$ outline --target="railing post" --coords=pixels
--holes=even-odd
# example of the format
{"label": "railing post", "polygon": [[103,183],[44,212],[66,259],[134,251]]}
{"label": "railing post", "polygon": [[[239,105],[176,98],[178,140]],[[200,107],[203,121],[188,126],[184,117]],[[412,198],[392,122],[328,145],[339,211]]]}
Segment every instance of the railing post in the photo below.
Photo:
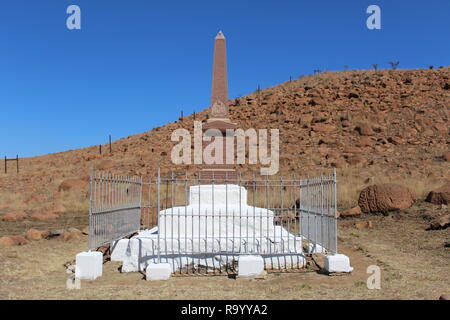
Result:
{"label": "railing post", "polygon": [[334,200],[334,232],[335,248],[334,248],[337,254],[338,243],[337,242],[337,177],[336,170],[334,167],[333,177],[334,191],[333,189],[334,195],[333,194]]}
{"label": "railing post", "polygon": [[157,240],[158,246],[158,263],[161,263],[161,259],[160,250],[161,246],[160,245],[160,237],[161,229],[160,222],[160,187],[161,183],[160,168],[158,167],[157,187],[157,204],[158,216],[157,220],[158,230],[158,236]]}

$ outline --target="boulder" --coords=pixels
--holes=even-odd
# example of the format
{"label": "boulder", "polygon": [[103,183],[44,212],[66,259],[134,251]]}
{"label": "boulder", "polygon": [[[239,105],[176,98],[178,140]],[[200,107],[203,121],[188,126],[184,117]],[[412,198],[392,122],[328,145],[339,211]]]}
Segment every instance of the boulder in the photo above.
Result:
{"label": "boulder", "polygon": [[447,183],[435,190],[431,191],[428,195],[426,199],[426,201],[434,204],[444,204],[446,205],[450,203],[450,182],[447,182]]}
{"label": "boulder", "polygon": [[43,235],[42,232],[36,229],[30,229],[26,231],[25,236],[28,240],[34,241],[38,241],[43,239]]}
{"label": "boulder", "polygon": [[315,132],[324,133],[329,133],[334,131],[338,128],[334,125],[330,124],[319,123],[317,123],[312,126],[312,130]]}
{"label": "boulder", "polygon": [[415,192],[406,187],[395,184],[381,184],[379,185],[373,185],[366,188],[361,191],[358,202],[359,206],[363,212],[367,213],[372,212],[382,212],[408,209],[416,200]]}
{"label": "boulder", "polygon": [[87,183],[84,180],[76,178],[71,178],[63,181],[59,186],[58,191],[59,191],[80,190],[84,188],[84,187]]}
{"label": "boulder", "polygon": [[442,157],[445,161],[449,161],[450,163],[450,152],[448,152],[444,154],[443,153]]}
{"label": "boulder", "polygon": [[7,213],[1,217],[3,221],[8,221],[13,222],[25,219],[25,217],[28,215],[23,211],[15,211]]}
{"label": "boulder", "polygon": [[357,221],[359,222],[355,222],[354,227],[355,225],[355,228],[359,229],[359,230],[372,228],[373,226],[372,221]]}
{"label": "boulder", "polygon": [[366,123],[362,123],[355,127],[355,130],[362,136],[367,136],[374,135],[374,133],[375,133],[370,125]]}
{"label": "boulder", "polygon": [[12,246],[16,243],[9,237],[3,236],[4,237],[0,237],[0,247],[5,247]]}
{"label": "boulder", "polygon": [[71,229],[70,227],[67,231],[74,234],[74,235],[81,236],[83,234],[82,231],[79,230],[79,229],[71,227]]}
{"label": "boulder", "polygon": [[109,159],[107,159],[102,161],[97,165],[96,169],[99,170],[107,170],[113,167],[113,161]]}
{"label": "boulder", "polygon": [[26,239],[22,236],[12,236],[11,239],[13,240],[14,244],[19,245],[24,245],[28,243],[28,240]]}
{"label": "boulder", "polygon": [[351,156],[347,158],[347,163],[351,165],[356,165],[361,164],[366,162],[366,159],[364,157],[357,155],[353,156]]}
{"label": "boulder", "polygon": [[60,237],[62,240],[66,242],[69,241],[76,239],[82,236],[81,230],[80,232],[79,229],[77,233],[77,231],[70,232],[72,231],[65,231]]}
{"label": "boulder", "polygon": [[358,206],[355,207],[351,209],[347,210],[346,210],[340,213],[341,216],[343,217],[359,215],[362,213],[361,208]]}
{"label": "boulder", "polygon": [[31,219],[33,220],[40,221],[45,221],[55,219],[58,217],[57,215],[49,212],[38,212],[40,213],[35,213],[31,215]]}
{"label": "boulder", "polygon": [[57,214],[62,214],[66,212],[66,208],[60,203],[55,203],[52,207],[50,211],[52,212],[50,213]]}

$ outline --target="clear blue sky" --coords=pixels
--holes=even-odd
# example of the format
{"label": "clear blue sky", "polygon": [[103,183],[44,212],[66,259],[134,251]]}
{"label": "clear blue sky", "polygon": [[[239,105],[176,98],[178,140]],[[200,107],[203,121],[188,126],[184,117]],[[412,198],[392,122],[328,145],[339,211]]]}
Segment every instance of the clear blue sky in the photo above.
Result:
{"label": "clear blue sky", "polygon": [[[348,0],[344,1],[328,0],[315,1],[293,0],[254,1],[250,0],[197,1],[115,0],[2,0],[0,4],[0,157],[30,156],[68,150],[107,142],[108,133],[115,139],[142,132],[177,119],[181,110],[188,114],[208,107],[210,96],[213,38],[221,28],[227,38],[228,54],[229,92],[231,98],[252,92],[259,85],[263,88],[272,86],[303,74],[311,74],[314,69],[342,70],[346,64],[351,69],[370,69],[374,62],[387,69],[387,61],[400,60],[400,68],[424,68],[450,65],[450,0]],[[372,4],[380,5],[382,12],[382,30],[368,30],[366,26],[366,8]],[[68,30],[66,26],[66,9],[71,3],[81,7],[81,30]]]}

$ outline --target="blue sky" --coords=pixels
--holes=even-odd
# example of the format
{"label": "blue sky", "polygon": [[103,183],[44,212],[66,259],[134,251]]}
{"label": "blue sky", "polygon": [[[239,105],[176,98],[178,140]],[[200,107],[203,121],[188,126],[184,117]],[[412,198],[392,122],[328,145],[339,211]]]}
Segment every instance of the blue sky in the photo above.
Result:
{"label": "blue sky", "polygon": [[[387,69],[387,61],[400,61],[400,68],[426,68],[430,65],[448,67],[450,59],[450,0],[384,0],[308,1],[304,0],[244,1],[225,0],[169,1],[131,0],[127,1],[93,0],[2,0],[0,6],[0,156],[23,157],[63,151],[107,142],[109,133],[115,139],[146,131],[177,119],[182,109],[187,114],[207,108],[210,99],[213,40],[216,33],[222,29],[227,38],[228,56],[229,94],[231,98],[253,92],[259,84],[264,89],[303,74],[310,74],[315,70],[342,70],[346,65],[351,69],[369,69],[374,62]],[[367,7],[372,4],[381,6],[382,30],[370,30],[366,28]],[[67,30],[67,6],[75,4],[81,7],[81,30]]]}

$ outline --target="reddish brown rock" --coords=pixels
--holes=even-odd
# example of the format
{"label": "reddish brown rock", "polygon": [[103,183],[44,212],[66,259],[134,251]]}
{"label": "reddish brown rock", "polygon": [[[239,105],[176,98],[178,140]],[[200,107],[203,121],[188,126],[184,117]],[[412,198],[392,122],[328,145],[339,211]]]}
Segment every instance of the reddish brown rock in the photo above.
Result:
{"label": "reddish brown rock", "polygon": [[40,213],[35,213],[31,215],[31,218],[32,220],[43,221],[55,219],[58,217],[57,215],[49,212],[38,212]]}
{"label": "reddish brown rock", "polygon": [[347,158],[347,162],[351,165],[356,165],[361,164],[366,162],[366,160],[365,158],[361,156],[356,155]]}
{"label": "reddish brown rock", "polygon": [[332,132],[336,130],[336,126],[332,125],[333,124],[316,123],[317,124],[312,125],[312,129],[314,132],[323,133],[328,133]]}
{"label": "reddish brown rock", "polygon": [[354,226],[358,229],[365,229],[372,228],[373,224],[372,225],[372,221],[357,221],[359,222],[355,222]]}
{"label": "reddish brown rock", "polygon": [[389,142],[395,145],[400,145],[405,144],[405,140],[399,137],[390,137],[388,138],[388,142]]}
{"label": "reddish brown rock", "polygon": [[9,237],[3,236],[4,237],[0,237],[0,247],[7,247],[12,246],[16,243]]}
{"label": "reddish brown rock", "polygon": [[427,197],[425,201],[435,204],[444,204],[446,205],[450,203],[450,182],[448,182],[439,188],[430,192]]}
{"label": "reddish brown rock", "polygon": [[37,241],[41,240],[43,239],[43,235],[42,232],[36,229],[29,229],[28,231],[27,229],[25,236],[28,240]]}
{"label": "reddish brown rock", "polygon": [[408,209],[416,200],[415,192],[406,187],[395,184],[381,184],[370,186],[362,190],[359,197],[358,203],[362,211],[366,213],[373,212],[382,212]]}
{"label": "reddish brown rock", "polygon": [[11,239],[13,240],[14,244],[19,245],[24,245],[28,243],[28,240],[26,239],[22,236],[12,236]]}
{"label": "reddish brown rock", "polygon": [[52,207],[50,211],[52,212],[50,213],[57,214],[62,214],[66,212],[66,208],[60,203],[55,203]]}
{"label": "reddish brown rock", "polygon": [[38,194],[32,194],[30,197],[25,200],[25,203],[28,204],[40,204],[44,202],[46,202],[45,201],[44,197]]}
{"label": "reddish brown rock", "polygon": [[348,210],[343,211],[340,215],[344,217],[351,216],[360,215],[362,212],[360,207],[358,206],[357,206],[353,208]]}
{"label": "reddish brown rock", "polygon": [[13,222],[25,219],[25,217],[28,215],[23,211],[15,211],[7,213],[1,217],[3,221],[8,221]]}
{"label": "reddish brown rock", "polygon": [[374,135],[374,133],[375,133],[370,125],[366,123],[362,123],[355,127],[355,130],[362,136],[367,136]]}
{"label": "reddish brown rock", "polygon": [[68,232],[72,233],[77,236],[81,236],[83,234],[82,231],[79,230],[79,229],[71,227],[71,228],[68,229]]}
{"label": "reddish brown rock", "polygon": [[84,181],[80,179],[75,178],[71,178],[63,181],[59,186],[58,190],[61,191],[67,191],[76,189],[80,190],[84,188],[84,187],[87,183]]}
{"label": "reddish brown rock", "polygon": [[74,240],[78,238],[82,235],[81,231],[77,230],[80,232],[74,232],[66,231],[59,237],[61,237],[63,241],[67,242],[68,241]]}
{"label": "reddish brown rock", "polygon": [[113,167],[113,161],[109,159],[108,159],[101,161],[96,167],[97,170],[107,170]]}
{"label": "reddish brown rock", "polygon": [[346,166],[346,163],[344,161],[340,160],[335,160],[330,163],[331,166],[335,168],[342,168]]}
{"label": "reddish brown rock", "polygon": [[375,144],[371,137],[367,136],[361,136],[358,142],[356,143],[355,144],[356,147],[364,147],[373,146]]}
{"label": "reddish brown rock", "polygon": [[443,154],[442,158],[446,161],[450,161],[450,152],[446,152],[448,153]]}

